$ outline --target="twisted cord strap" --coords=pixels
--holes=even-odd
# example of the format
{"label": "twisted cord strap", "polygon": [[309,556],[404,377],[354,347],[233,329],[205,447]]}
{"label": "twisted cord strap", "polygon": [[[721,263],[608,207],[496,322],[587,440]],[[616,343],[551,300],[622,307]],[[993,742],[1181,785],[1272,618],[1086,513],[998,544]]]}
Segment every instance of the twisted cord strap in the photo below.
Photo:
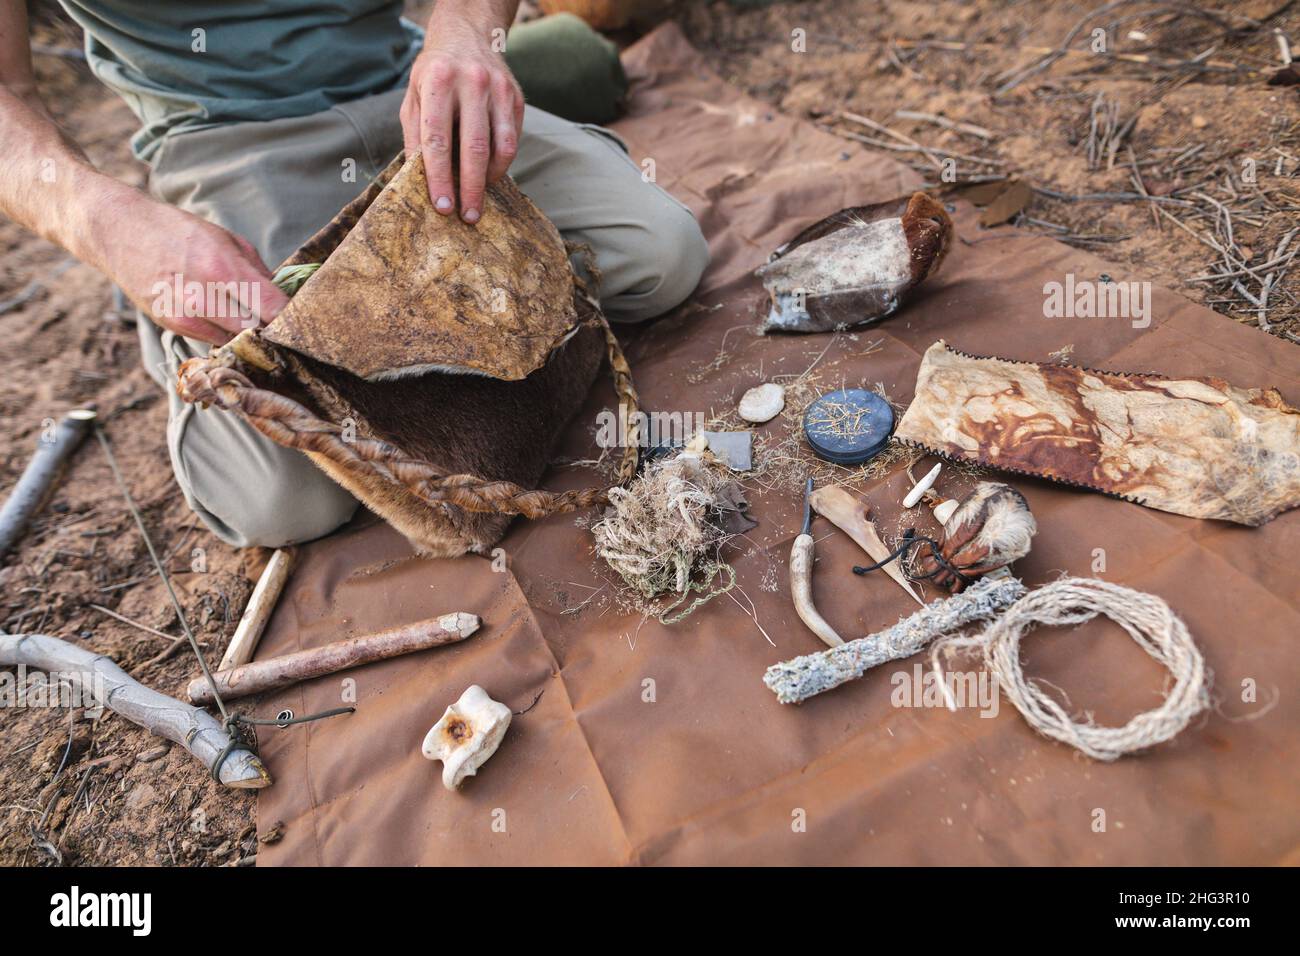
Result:
{"label": "twisted cord strap", "polygon": [[[208,357],[188,359],[180,368],[177,387],[179,396],[187,402],[234,411],[258,431],[282,446],[318,453],[359,476],[374,475],[400,485],[430,505],[451,504],[468,512],[522,515],[531,519],[606,504],[607,489],[592,488],[559,493],[526,489],[512,482],[488,480],[469,474],[444,475],[428,463],[406,457],[398,448],[381,440],[360,437],[344,440],[341,426],[326,421],[295,400],[256,386],[233,366],[235,358],[220,349]],[[634,471],[636,451],[632,447]]]}
{"label": "twisted cord strap", "polygon": [[638,419],[639,397],[633,383],[631,369],[611,326],[592,290],[598,288],[602,278],[593,249],[588,243],[565,241],[566,252],[583,257],[586,269],[591,279],[591,287],[575,273],[574,278],[575,293],[579,301],[591,309],[592,316],[600,325],[605,338],[607,355],[619,406],[626,410],[623,440],[624,453],[617,472],[617,485],[627,484],[635,475],[639,464],[640,432]]}

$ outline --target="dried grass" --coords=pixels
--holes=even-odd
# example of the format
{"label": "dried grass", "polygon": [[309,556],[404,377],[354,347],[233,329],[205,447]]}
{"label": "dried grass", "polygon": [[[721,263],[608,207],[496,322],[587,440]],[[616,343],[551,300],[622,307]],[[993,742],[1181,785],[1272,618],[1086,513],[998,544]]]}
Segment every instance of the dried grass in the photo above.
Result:
{"label": "dried grass", "polygon": [[[817,485],[834,484],[850,486],[877,481],[920,457],[918,453],[891,440],[880,454],[862,465],[850,468],[821,460],[813,454],[803,436],[803,418],[811,404],[828,392],[849,387],[859,387],[860,383],[847,381],[843,372],[821,368],[820,363],[833,346],[845,340],[856,341],[859,334],[836,332],[819,355],[802,373],[774,376],[768,380],[785,386],[785,407],[772,425],[755,432],[753,454],[754,468],[740,478],[743,486],[768,493],[801,495],[807,478],[811,476]],[[739,429],[751,427],[739,419],[733,409],[711,418],[707,424],[710,429]],[[869,340],[865,347],[838,358],[864,358],[881,350],[884,339]],[[890,398],[883,384],[878,382],[870,388],[899,411],[901,406]],[[853,428],[847,412],[837,427]]]}

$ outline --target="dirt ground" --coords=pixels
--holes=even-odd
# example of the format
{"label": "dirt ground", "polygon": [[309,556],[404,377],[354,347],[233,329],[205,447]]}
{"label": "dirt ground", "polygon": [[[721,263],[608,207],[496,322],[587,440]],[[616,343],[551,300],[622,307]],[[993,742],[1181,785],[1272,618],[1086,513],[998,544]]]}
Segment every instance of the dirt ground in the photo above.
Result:
{"label": "dirt ground", "polygon": [[[726,78],[762,99],[851,138],[865,136],[926,173],[937,188],[973,188],[991,223],[1008,222],[1096,250],[1236,320],[1300,342],[1300,268],[1289,258],[1300,246],[1300,88],[1266,83],[1281,64],[1275,28],[1300,43],[1300,3],[1277,0],[1114,4],[1086,3],[835,0],[769,4],[681,3],[673,15]],[[109,281],[5,219],[0,223],[0,490],[16,481],[45,422],[93,402],[190,621],[212,660],[223,651],[267,554],[227,548],[197,524],[173,482],[164,441],[166,400],[138,363],[133,314],[116,303]],[[3,708],[0,719],[0,865],[248,864],[256,854],[254,797],[216,786],[181,748],[169,746],[112,713],[93,721],[82,711]],[[0,631],[51,634],[103,652],[151,687],[177,696],[197,671],[189,650],[107,614],[107,610],[163,634],[180,635],[179,623],[96,441],[80,451],[47,509],[0,568]],[[126,106],[101,88],[76,56],[80,33],[65,17],[46,15],[34,28],[38,77],[55,117],[103,170],[140,185],[147,171],[131,158],[125,143],[137,125]],[[1105,27],[1106,53],[1089,50],[1094,26]],[[1044,63],[1082,20],[1068,54]],[[965,242],[996,240],[996,227]],[[898,116],[899,109],[938,118]]]}
{"label": "dirt ground", "polygon": [[[1300,268],[1291,268],[1300,218],[1300,88],[1267,83],[1281,65],[1278,36],[1300,37],[1300,3],[1277,0],[1222,0],[1216,3],[918,2],[855,0],[762,4],[741,1],[738,6],[759,6],[738,15],[727,3],[692,4],[679,16],[694,44],[712,53],[717,70],[751,94],[851,139],[864,137],[922,171],[933,184],[1019,180],[1030,186],[990,217],[1092,249],[1230,317],[1300,343]],[[1070,53],[1043,65],[1044,50],[1059,49],[1077,28]],[[1008,187],[984,185],[973,197],[980,205]],[[901,117],[899,111],[932,115],[938,120]],[[795,55],[790,47],[802,38],[805,52]]]}

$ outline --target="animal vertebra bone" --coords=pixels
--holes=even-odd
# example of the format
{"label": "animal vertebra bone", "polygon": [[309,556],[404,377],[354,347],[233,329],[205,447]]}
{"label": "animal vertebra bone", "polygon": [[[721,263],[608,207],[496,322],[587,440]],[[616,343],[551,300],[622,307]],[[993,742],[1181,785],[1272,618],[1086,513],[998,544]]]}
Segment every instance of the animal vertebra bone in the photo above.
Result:
{"label": "animal vertebra bone", "polygon": [[495,753],[510,724],[512,714],[508,706],[493,700],[479,685],[471,685],[456,702],[448,707],[442,717],[428,732],[422,744],[422,753],[427,759],[443,761],[442,781],[447,790],[457,790],[466,777],[475,775],[479,767]]}

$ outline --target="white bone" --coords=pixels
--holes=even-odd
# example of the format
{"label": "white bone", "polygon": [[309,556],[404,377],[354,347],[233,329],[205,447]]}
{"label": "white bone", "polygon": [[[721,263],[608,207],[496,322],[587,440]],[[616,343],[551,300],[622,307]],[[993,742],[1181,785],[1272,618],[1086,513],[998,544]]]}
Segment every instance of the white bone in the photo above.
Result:
{"label": "white bone", "polygon": [[946,499],[933,508],[933,513],[937,521],[946,528],[947,521],[960,505],[960,502],[954,499]]}
{"label": "white bone", "polygon": [[422,743],[422,753],[427,759],[443,761],[442,782],[448,790],[457,790],[466,777],[475,775],[479,767],[488,760],[497,749],[511,721],[512,714],[508,706],[493,700],[479,685],[471,685],[456,702],[449,706],[440,720],[430,730]]}
{"label": "white bone", "polygon": [[904,508],[914,507],[921,499],[924,493],[933,486],[942,468],[942,463],[937,463],[926,475],[922,477],[906,496],[903,501]]}

